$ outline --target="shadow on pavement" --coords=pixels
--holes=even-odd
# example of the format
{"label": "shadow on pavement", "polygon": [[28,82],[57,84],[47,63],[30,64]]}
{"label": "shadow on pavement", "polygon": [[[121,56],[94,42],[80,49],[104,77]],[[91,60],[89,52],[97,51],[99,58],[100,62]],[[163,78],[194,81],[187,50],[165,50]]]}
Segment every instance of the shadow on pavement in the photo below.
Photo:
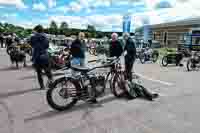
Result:
{"label": "shadow on pavement", "polygon": [[32,89],[28,90],[25,90],[12,92],[6,93],[0,93],[0,99],[5,98],[7,98],[13,96],[21,95],[27,93],[35,91],[39,91],[42,89]]}
{"label": "shadow on pavement", "polygon": [[102,107],[102,104],[114,101],[114,100],[118,100],[113,96],[108,96],[110,97],[105,98],[98,102],[100,103],[96,105],[91,105],[87,106],[87,103],[80,104],[76,106],[76,105],[72,108],[68,110],[62,112],[54,111],[56,110],[51,111],[53,110],[40,114],[41,115],[34,116],[30,118],[25,119],[24,122],[27,122],[35,120],[40,120],[49,118],[57,116],[68,113],[70,113],[77,110],[84,109],[88,109],[88,107],[91,108],[97,108]]}
{"label": "shadow on pavement", "polygon": [[4,68],[0,68],[0,71],[16,71],[21,69],[14,67],[6,67]]}
{"label": "shadow on pavement", "polygon": [[[21,80],[32,79],[37,78],[37,74],[35,72],[35,75],[33,75],[22,77],[18,80]],[[57,73],[53,74],[53,76],[60,76],[65,74],[62,73]],[[42,74],[45,75],[45,73]]]}
{"label": "shadow on pavement", "polygon": [[28,65],[28,66],[24,68],[27,70],[33,70],[34,69],[32,65]]}

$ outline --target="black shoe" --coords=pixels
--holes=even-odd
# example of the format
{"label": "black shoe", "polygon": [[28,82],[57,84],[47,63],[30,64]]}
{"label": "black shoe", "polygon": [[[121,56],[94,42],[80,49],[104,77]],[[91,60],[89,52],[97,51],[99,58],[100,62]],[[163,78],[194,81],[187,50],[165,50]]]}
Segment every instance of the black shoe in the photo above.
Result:
{"label": "black shoe", "polygon": [[156,93],[154,94],[152,94],[147,97],[148,100],[152,101],[160,96]]}
{"label": "black shoe", "polygon": [[152,94],[152,98],[154,99],[159,97],[159,94],[155,93],[156,94]]}
{"label": "black shoe", "polygon": [[97,104],[99,102],[95,99],[90,99],[89,98],[88,103],[93,104]]}
{"label": "black shoe", "polygon": [[40,90],[45,90],[45,87],[43,85],[41,88],[40,86]]}
{"label": "black shoe", "polygon": [[180,68],[181,67],[185,66],[183,64],[179,64]]}

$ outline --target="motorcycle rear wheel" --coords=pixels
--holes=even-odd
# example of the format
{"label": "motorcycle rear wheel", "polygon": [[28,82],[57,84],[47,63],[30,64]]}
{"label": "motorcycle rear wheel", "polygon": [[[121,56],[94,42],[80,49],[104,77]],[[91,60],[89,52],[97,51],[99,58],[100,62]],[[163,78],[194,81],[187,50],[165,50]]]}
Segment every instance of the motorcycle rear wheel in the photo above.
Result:
{"label": "motorcycle rear wheel", "polygon": [[118,98],[122,97],[124,94],[128,94],[125,88],[125,80],[123,79],[123,75],[121,74],[115,74],[112,80],[112,87],[111,85],[112,88],[111,89],[114,96]]}
{"label": "motorcycle rear wheel", "polygon": [[190,71],[194,71],[196,67],[193,65],[195,64],[193,64],[191,59],[190,58],[187,62],[187,70]]}
{"label": "motorcycle rear wheel", "polygon": [[143,54],[142,53],[139,57],[140,60],[143,65],[146,61],[145,60],[145,55]]}

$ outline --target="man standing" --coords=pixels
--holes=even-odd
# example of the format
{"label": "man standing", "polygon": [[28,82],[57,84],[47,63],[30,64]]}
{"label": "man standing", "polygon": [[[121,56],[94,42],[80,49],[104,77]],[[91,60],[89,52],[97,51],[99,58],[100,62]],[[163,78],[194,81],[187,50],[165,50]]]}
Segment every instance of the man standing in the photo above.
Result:
{"label": "man standing", "polygon": [[4,39],[3,34],[0,34],[0,40],[1,48],[4,48]]}
{"label": "man standing", "polygon": [[13,40],[12,35],[8,35],[6,39],[6,46],[7,48],[11,46],[13,44]]}
{"label": "man standing", "polygon": [[112,39],[110,43],[109,49],[110,57],[120,57],[123,52],[123,48],[121,43],[118,39],[118,34],[117,33],[113,33],[111,36],[111,40]]}
{"label": "man standing", "polygon": [[[85,38],[85,34],[82,32],[80,32],[77,39],[72,43],[70,51],[72,56],[71,65],[77,65],[83,67],[85,67],[85,58],[86,46],[84,38]],[[92,94],[90,95],[92,95],[90,99],[88,99],[88,101],[89,103],[94,104],[98,103],[97,99],[96,101],[95,93],[96,93],[92,87],[91,90],[92,88],[91,92]],[[72,75],[74,74],[73,72]]]}
{"label": "man standing", "polygon": [[49,42],[47,38],[43,33],[43,28],[40,24],[33,29],[37,32],[31,37],[30,42],[30,43],[33,49],[33,62],[35,69],[37,73],[38,79],[38,81],[40,85],[40,89],[45,89],[45,87],[43,81],[42,74],[42,70],[44,70],[46,75],[47,75],[49,82],[48,80],[49,85],[52,81],[52,75],[51,70],[49,64],[49,59],[48,55],[47,50],[49,47]]}
{"label": "man standing", "polygon": [[[128,33],[124,33],[123,38],[124,36],[125,45],[124,49],[125,53],[125,63],[126,77],[131,83],[132,81],[132,71],[133,65],[135,61],[136,57],[136,49],[135,44],[131,38],[130,37]],[[145,88],[143,87],[139,89],[135,88],[137,93],[137,95],[144,94],[144,95],[147,99],[151,100],[151,101],[159,96],[157,93],[152,93]]]}
{"label": "man standing", "polygon": [[128,33],[126,33],[123,35],[125,44],[124,51],[126,52],[125,55],[126,53],[125,58],[125,67],[127,79],[130,81],[132,81],[132,71],[133,65],[135,61],[136,57],[136,49],[135,44],[131,38],[130,37]]}
{"label": "man standing", "polygon": [[76,65],[85,66],[85,58],[86,46],[84,38],[85,38],[85,34],[82,32],[80,32],[77,39],[72,43],[70,51],[72,56],[72,60],[71,63],[72,65]]}

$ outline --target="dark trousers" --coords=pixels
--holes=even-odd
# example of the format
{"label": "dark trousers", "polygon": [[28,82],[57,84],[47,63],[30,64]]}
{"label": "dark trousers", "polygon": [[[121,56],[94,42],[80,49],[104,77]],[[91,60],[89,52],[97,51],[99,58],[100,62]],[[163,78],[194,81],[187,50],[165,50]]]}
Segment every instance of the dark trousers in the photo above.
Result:
{"label": "dark trousers", "polygon": [[135,58],[125,57],[125,65],[126,79],[129,79],[127,80],[132,81],[132,71],[133,65],[135,61]]}
{"label": "dark trousers", "polygon": [[52,80],[52,75],[50,66],[48,64],[44,65],[39,64],[35,64],[34,66],[37,73],[38,81],[40,85],[41,88],[44,87],[44,83],[42,75],[42,73],[43,75],[42,70],[44,70],[45,74],[48,78],[50,80]]}
{"label": "dark trousers", "polygon": [[2,48],[4,48],[3,44],[4,45],[3,43],[5,43],[1,40],[0,39],[1,47]]}

